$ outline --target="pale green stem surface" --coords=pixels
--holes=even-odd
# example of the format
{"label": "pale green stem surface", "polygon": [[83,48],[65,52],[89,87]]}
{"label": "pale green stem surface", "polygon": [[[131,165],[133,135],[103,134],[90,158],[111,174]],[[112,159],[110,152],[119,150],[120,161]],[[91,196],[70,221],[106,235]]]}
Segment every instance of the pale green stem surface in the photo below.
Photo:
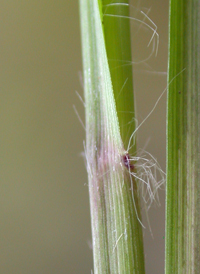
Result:
{"label": "pale green stem surface", "polygon": [[200,171],[200,138],[200,96],[199,83],[200,41],[200,2],[196,0],[171,0],[170,7],[170,31],[169,54],[169,60],[168,81],[169,85],[168,94],[168,122],[167,129],[168,133],[167,156],[167,188],[166,211],[166,259],[165,274],[177,273],[181,274],[200,273]]}
{"label": "pale green stem surface", "polygon": [[80,0],[81,28],[82,38],[84,81],[84,88],[86,108],[86,146],[85,150],[89,183],[90,202],[92,226],[94,269],[94,274],[123,274],[144,273],[144,265],[141,224],[139,222],[137,214],[139,214],[137,200],[132,197],[136,196],[136,187],[130,176],[127,168],[124,164],[125,149],[121,138],[109,68],[106,51],[102,26],[102,19],[97,0]]}

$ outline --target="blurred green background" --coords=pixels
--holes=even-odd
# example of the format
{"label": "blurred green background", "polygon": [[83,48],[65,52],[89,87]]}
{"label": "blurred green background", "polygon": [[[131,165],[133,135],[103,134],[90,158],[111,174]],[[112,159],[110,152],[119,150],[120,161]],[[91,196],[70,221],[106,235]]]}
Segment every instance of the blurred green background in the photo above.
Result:
{"label": "blurred green background", "polygon": [[[92,265],[91,237],[87,177],[82,152],[85,133],[73,109],[73,104],[84,121],[84,108],[75,91],[83,95],[80,73],[82,69],[81,56],[78,1],[51,0],[19,1],[0,1],[1,12],[0,23],[0,71],[0,103],[1,123],[0,148],[0,274],[64,274],[91,273]],[[160,45],[157,58],[152,57],[148,64],[134,65],[135,89],[139,122],[143,120],[153,107],[158,97],[166,86],[166,74],[152,73],[153,71],[166,72],[167,68],[167,32],[168,0],[141,1],[141,7],[152,8],[149,15],[156,24],[160,35]],[[164,274],[164,192],[160,193],[162,207],[152,209],[149,214],[154,238],[151,237],[148,227],[144,232],[145,238],[147,273],[152,274]],[[165,95],[154,112],[138,133],[140,139],[137,147],[144,147],[147,143],[147,150],[156,157],[164,170],[165,168]],[[140,43],[138,43],[134,50],[140,50]]]}

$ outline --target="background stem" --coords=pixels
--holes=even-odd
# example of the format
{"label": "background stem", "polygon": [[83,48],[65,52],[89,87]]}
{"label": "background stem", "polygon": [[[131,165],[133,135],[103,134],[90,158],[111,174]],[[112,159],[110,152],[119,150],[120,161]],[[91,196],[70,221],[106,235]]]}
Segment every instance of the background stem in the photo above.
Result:
{"label": "background stem", "polygon": [[168,81],[169,85],[168,96],[168,124],[167,129],[168,133],[167,170],[167,189],[166,212],[166,273],[199,273],[200,265],[200,191],[199,165],[200,145],[199,139],[200,133],[200,129],[199,70],[199,55],[200,41],[199,30],[200,26],[199,15],[199,1],[193,0],[171,0],[170,5],[170,31],[169,54],[169,62]]}

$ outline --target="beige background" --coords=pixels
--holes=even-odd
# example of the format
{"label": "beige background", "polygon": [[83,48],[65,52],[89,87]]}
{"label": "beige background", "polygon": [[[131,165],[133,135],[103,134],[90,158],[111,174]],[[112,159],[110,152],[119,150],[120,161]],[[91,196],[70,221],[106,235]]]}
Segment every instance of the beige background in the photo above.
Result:
{"label": "beige background", "polygon": [[[84,109],[75,92],[83,93],[79,73],[81,69],[81,55],[79,25],[78,1],[61,0],[7,1],[0,0],[1,15],[0,20],[0,103],[1,123],[0,148],[0,274],[58,274],[67,273],[71,274],[86,273],[91,273],[92,265],[92,253],[89,247],[91,242],[87,178],[83,159],[81,155],[85,133],[79,122],[73,109],[74,104],[84,121]],[[154,238],[152,239],[148,229],[145,230],[145,254],[148,274],[164,274],[164,192],[160,192],[162,206],[151,210],[150,217]],[[156,100],[166,86],[166,75],[148,73],[149,67],[134,65],[135,88],[139,122],[143,119],[153,107]],[[158,160],[165,170],[165,105],[166,101],[164,95],[155,111],[139,132],[140,140],[138,146],[144,147],[150,137],[147,148]],[[149,15],[156,24],[160,35],[160,45],[157,58],[154,57],[148,62],[153,69],[160,72],[167,72],[167,31],[168,1],[150,1],[141,1],[141,7],[151,8]],[[138,43],[138,51],[142,45]]]}

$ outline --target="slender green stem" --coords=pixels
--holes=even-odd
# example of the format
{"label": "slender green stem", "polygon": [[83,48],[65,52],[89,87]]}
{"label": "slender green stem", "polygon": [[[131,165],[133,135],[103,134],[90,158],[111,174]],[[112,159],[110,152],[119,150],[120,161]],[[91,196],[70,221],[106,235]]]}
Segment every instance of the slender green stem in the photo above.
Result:
{"label": "slender green stem", "polygon": [[100,6],[98,0],[80,0],[81,27],[82,37],[83,60],[84,80],[84,89],[86,108],[86,147],[85,151],[86,155],[89,185],[91,215],[92,225],[93,248],[94,264],[94,273],[107,274],[107,273],[118,274],[123,274],[144,273],[144,264],[142,238],[142,232],[139,215],[136,184],[130,175],[130,166],[127,166],[126,152],[121,137],[112,85],[105,44],[104,34],[102,27],[103,14],[99,9]]}
{"label": "slender green stem", "polygon": [[[106,48],[110,70],[114,93],[121,134],[125,149],[127,149],[130,136],[135,129],[135,116],[134,105],[133,80],[131,48],[131,42],[129,8],[129,0],[114,0],[102,0],[103,10],[104,15],[103,20]],[[132,147],[131,153],[135,153],[135,147]]]}
{"label": "slender green stem", "polygon": [[170,5],[170,32],[169,55],[169,65],[168,82],[175,78],[169,86],[168,95],[168,124],[167,128],[168,132],[167,171],[167,188],[166,211],[166,274],[177,273],[199,273],[200,267],[200,180],[199,176],[200,166],[200,144],[199,140],[200,132],[200,115],[199,68],[200,57],[199,53],[200,43],[200,36],[199,32],[200,26],[200,11],[199,1],[193,0],[171,0]]}
{"label": "slender green stem", "polygon": [[[130,139],[132,134],[135,130],[135,112],[134,103],[133,80],[132,61],[131,48],[131,44],[129,0],[101,0],[103,12],[103,22],[105,42],[113,89],[116,104],[116,108],[119,124],[121,136],[125,150],[127,150],[129,145],[129,140],[132,148],[127,152],[131,155],[136,154],[136,144],[135,139]],[[142,274],[144,271],[144,264],[143,243],[142,226],[136,219],[132,228],[134,230],[132,235],[136,253],[134,256],[137,256],[140,263],[140,270]],[[132,177],[132,182],[134,185],[134,193],[135,209],[138,216],[135,215],[135,218],[139,218],[141,220],[139,197],[138,196],[137,185]]]}

